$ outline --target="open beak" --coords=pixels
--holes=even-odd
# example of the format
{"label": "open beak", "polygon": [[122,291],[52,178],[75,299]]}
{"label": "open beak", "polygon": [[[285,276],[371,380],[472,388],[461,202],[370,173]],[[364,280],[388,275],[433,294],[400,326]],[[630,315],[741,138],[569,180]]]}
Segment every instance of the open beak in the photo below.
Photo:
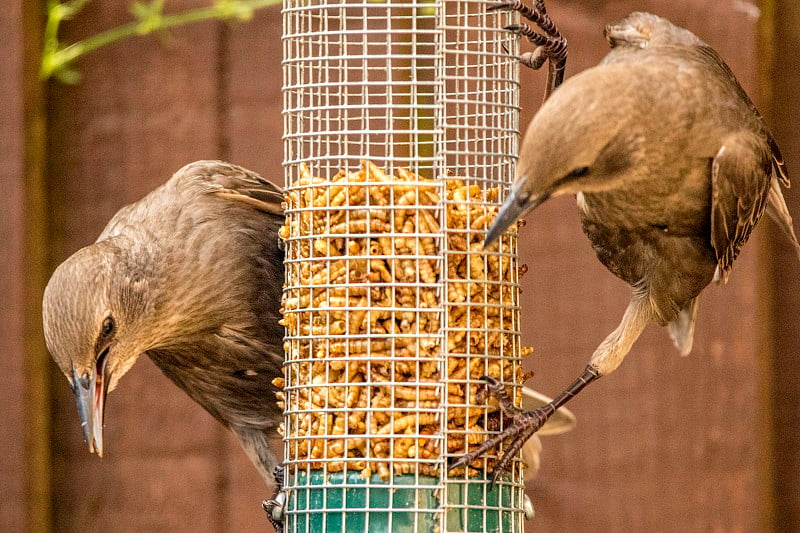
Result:
{"label": "open beak", "polygon": [[103,428],[104,408],[108,385],[108,378],[106,374],[105,363],[106,357],[101,354],[97,361],[96,368],[93,373],[85,372],[79,377],[77,369],[73,368],[73,389],[83,432],[91,453],[97,453],[101,458],[103,453]]}
{"label": "open beak", "polygon": [[513,184],[511,191],[500,209],[498,214],[488,232],[483,245],[484,249],[488,247],[496,241],[507,229],[512,224],[526,212],[536,207],[545,201],[551,195],[545,194],[534,196],[523,190],[526,180],[524,176]]}

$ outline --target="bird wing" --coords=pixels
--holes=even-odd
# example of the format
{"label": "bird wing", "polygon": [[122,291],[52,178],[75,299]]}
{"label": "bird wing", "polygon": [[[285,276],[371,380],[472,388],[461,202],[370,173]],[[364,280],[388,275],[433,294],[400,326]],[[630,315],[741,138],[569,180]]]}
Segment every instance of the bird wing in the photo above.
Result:
{"label": "bird wing", "polygon": [[125,229],[130,225],[130,221],[136,218],[132,215],[139,209],[138,203],[133,203],[122,207],[109,221],[98,237],[96,243],[116,236],[125,232]]}
{"label": "bird wing", "polygon": [[790,183],[784,159],[776,142],[770,133],[768,140],[772,154],[772,163],[775,176],[782,186],[788,188],[790,187]]}
{"label": "bird wing", "polygon": [[640,24],[635,23],[638,18],[639,13],[634,13],[628,17],[612,23],[607,24],[604,29],[604,36],[608,42],[610,48],[625,47],[637,48],[642,49],[646,47],[649,41],[649,32],[644,31]]}
{"label": "bird wing", "polygon": [[744,102],[763,127],[770,154],[771,163],[776,177],[783,186],[788,188],[790,184],[783,156],[774,138],[765,125],[763,117],[755,105],[741,86],[730,68],[714,49],[706,45],[691,48],[686,52],[693,54],[708,67],[717,70],[720,79],[727,79],[733,82],[728,87],[734,91],[736,98]]}
{"label": "bird wing", "polygon": [[712,198],[711,215],[711,241],[716,254],[721,282],[726,282],[732,265],[742,246],[748,239],[753,229],[765,211],[769,195],[773,161],[770,148],[763,138],[751,132],[742,131],[728,136],[713,160],[711,171]]}
{"label": "bird wing", "polygon": [[201,160],[189,164],[180,169],[164,184],[137,202],[125,206],[119,210],[109,222],[97,240],[100,241],[126,232],[133,220],[135,226],[141,225],[138,221],[152,217],[156,220],[156,215],[147,213],[151,210],[159,211],[163,217],[164,206],[163,197],[169,198],[169,206],[175,202],[173,195],[188,191],[214,195],[225,199],[244,203],[258,210],[281,218],[285,217],[282,205],[284,194],[281,188],[257,174],[242,167],[221,161]]}
{"label": "bird wing", "polygon": [[284,213],[282,205],[284,194],[281,188],[257,174],[239,166],[220,161],[198,161],[188,165],[175,174],[179,181],[226,199],[245,203],[261,211],[283,217]]}

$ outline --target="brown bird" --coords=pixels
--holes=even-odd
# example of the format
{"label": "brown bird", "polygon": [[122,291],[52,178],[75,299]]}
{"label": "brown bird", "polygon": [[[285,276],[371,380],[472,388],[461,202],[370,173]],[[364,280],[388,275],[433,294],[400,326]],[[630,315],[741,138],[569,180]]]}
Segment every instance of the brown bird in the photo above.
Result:
{"label": "brown bird", "polygon": [[118,211],[94,243],[76,252],[55,270],[43,294],[43,319],[46,342],[51,355],[70,382],[76,398],[83,431],[91,452],[103,453],[103,421],[106,396],[142,354],[147,354],[164,374],[238,437],[246,452],[269,484],[276,461],[269,447],[282,417],[271,381],[282,373],[284,329],[278,324],[283,277],[283,253],[279,245],[278,230],[283,221],[283,190],[243,167],[217,161],[199,161],[181,168],[171,179],[139,201]]}
{"label": "brown bird", "polygon": [[[571,78],[555,90],[532,120],[523,140],[515,183],[485,241],[488,247],[511,223],[549,198],[567,194],[576,194],[583,228],[598,258],[611,272],[631,285],[634,293],[619,326],[597,347],[586,370],[560,395],[545,407],[524,412],[503,401],[514,424],[453,465],[468,464],[503,440],[512,439],[494,475],[498,476],[525,440],[538,430],[554,411],[591,382],[614,371],[651,320],[667,328],[677,348],[683,356],[691,351],[699,294],[713,280],[726,282],[734,261],[765,210],[789,237],[800,257],[800,249],[780,187],[789,185],[783,158],[762,117],[719,55],[691,32],[649,13],[636,13],[604,28],[611,50],[600,64]],[[503,384],[486,378],[488,390],[503,397]],[[518,1],[505,7],[520,10]]]}

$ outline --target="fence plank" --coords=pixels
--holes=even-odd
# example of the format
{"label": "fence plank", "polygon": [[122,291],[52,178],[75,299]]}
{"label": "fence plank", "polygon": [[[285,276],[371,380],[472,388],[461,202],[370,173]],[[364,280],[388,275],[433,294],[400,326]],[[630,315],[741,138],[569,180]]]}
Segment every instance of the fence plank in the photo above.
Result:
{"label": "fence plank", "polygon": [[[800,268],[793,250],[778,231],[774,231],[769,251],[773,260],[769,279],[772,283],[774,331],[774,357],[772,361],[773,418],[775,456],[772,467],[775,477],[773,486],[776,499],[776,529],[783,531],[800,531],[800,441],[797,437],[800,433],[800,367],[797,363],[797,357],[800,352],[800,329],[797,324],[800,313],[800,291],[798,287],[798,275]],[[800,221],[800,196],[797,186],[800,175],[800,119],[797,112],[800,106],[800,5],[794,0],[775,1],[773,37],[775,61],[767,74],[772,90],[772,103],[769,114],[775,126],[774,132],[781,147],[795,188],[785,192],[790,211],[794,214],[796,230]]]}
{"label": "fence plank", "polygon": [[23,15],[21,2],[12,2],[0,20],[0,46],[4,51],[4,61],[0,62],[0,101],[4,101],[4,110],[0,115],[0,176],[5,198],[4,207],[0,212],[0,241],[4,257],[0,264],[0,292],[3,296],[3,304],[0,308],[0,375],[7,376],[0,390],[0,402],[4,407],[3,422],[0,426],[0,439],[4,444],[4,451],[0,456],[0,493],[4,495],[0,507],[0,531],[24,531],[28,526],[26,499],[27,483],[25,434],[26,424],[25,340],[25,290],[24,262],[25,232],[25,156],[23,84],[20,74],[23,68]]}
{"label": "fence plank", "polygon": [[0,373],[4,378],[0,401],[4,407],[0,435],[4,448],[0,464],[3,475],[0,481],[0,531],[50,531],[48,377],[39,316],[41,289],[44,273],[44,216],[42,170],[44,141],[42,131],[44,121],[42,93],[35,70],[27,67],[38,59],[42,27],[39,5],[34,3],[10,2],[0,23],[0,46],[4,51],[4,60],[0,65],[0,100],[4,104],[0,116],[0,182],[5,193],[4,209],[0,213],[0,244],[3,260],[0,264],[0,292],[3,296],[3,304],[0,308]]}

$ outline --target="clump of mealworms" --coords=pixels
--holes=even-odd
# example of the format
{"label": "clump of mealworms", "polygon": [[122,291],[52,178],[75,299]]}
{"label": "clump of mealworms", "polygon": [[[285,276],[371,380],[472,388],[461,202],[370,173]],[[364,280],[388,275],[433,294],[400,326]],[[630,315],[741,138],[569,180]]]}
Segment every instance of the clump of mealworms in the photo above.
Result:
{"label": "clump of mealworms", "polygon": [[[275,381],[289,413],[289,459],[334,472],[349,468],[388,479],[391,467],[396,473],[436,474],[440,453],[465,453],[485,440],[487,426],[497,426],[497,410],[475,401],[480,377],[485,374],[510,383],[521,383],[525,375],[515,356],[517,302],[515,260],[508,237],[485,252],[481,243],[497,212],[498,189],[483,189],[457,178],[429,180],[401,168],[394,177],[366,160],[357,172],[339,172],[331,181],[312,176],[307,166],[301,167],[299,179],[287,192],[287,218],[280,234],[287,243],[287,276],[284,290],[282,323],[286,328],[286,377]],[[517,349],[525,356],[531,349]]]}

